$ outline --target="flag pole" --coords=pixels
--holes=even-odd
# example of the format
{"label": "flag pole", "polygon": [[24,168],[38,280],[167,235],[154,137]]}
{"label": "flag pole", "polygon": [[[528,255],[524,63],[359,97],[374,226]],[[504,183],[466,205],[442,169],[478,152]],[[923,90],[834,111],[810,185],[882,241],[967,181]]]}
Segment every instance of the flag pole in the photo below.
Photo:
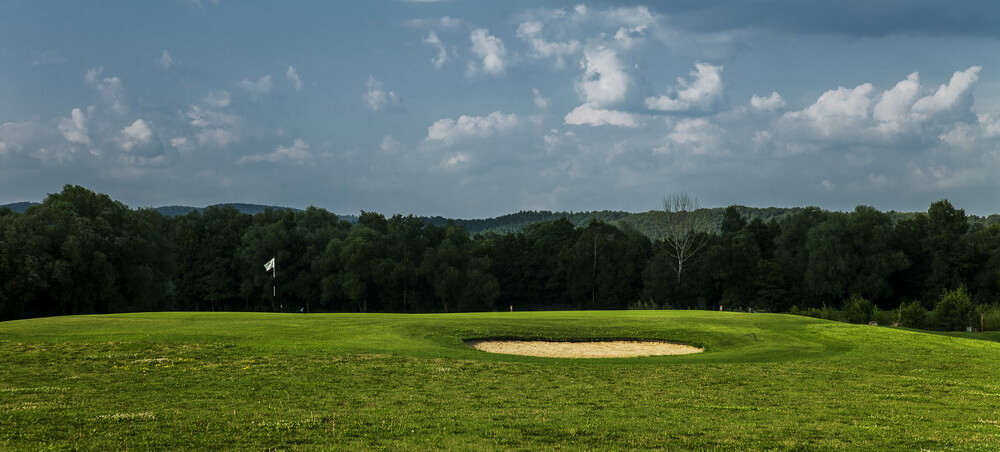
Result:
{"label": "flag pole", "polygon": [[272,312],[278,312],[276,301],[276,257],[271,257],[273,258],[264,264],[265,271],[272,271]]}

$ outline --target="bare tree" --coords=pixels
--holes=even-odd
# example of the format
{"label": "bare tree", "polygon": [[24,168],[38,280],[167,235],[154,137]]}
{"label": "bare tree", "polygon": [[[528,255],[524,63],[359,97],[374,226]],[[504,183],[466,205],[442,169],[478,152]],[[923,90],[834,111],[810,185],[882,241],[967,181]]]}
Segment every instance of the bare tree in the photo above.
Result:
{"label": "bare tree", "polygon": [[680,282],[683,273],[687,265],[708,242],[708,236],[705,232],[705,224],[700,211],[697,199],[687,194],[674,194],[663,197],[663,208],[666,214],[666,221],[664,227],[663,249],[670,258],[676,273],[677,281]]}

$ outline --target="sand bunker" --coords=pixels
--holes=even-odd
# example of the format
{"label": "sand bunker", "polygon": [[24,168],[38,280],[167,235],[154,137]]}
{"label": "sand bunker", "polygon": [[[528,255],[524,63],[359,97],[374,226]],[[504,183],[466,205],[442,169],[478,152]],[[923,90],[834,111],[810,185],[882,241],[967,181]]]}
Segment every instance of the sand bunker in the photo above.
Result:
{"label": "sand bunker", "polygon": [[495,353],[547,357],[576,358],[604,358],[691,354],[702,352],[703,349],[687,345],[658,341],[540,341],[515,340],[478,340],[466,342],[472,347],[491,353]]}

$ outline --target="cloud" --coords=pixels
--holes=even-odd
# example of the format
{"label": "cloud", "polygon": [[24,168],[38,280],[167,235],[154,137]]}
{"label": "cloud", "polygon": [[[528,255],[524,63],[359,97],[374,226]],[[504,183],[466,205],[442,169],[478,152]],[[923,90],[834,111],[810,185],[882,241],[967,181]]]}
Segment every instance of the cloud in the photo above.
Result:
{"label": "cloud", "polygon": [[941,85],[933,95],[927,96],[918,100],[913,104],[912,109],[914,112],[924,114],[932,114],[951,109],[963,98],[973,84],[978,81],[978,75],[981,70],[981,66],[973,66],[964,71],[955,72],[947,85]]}
{"label": "cloud", "polygon": [[447,16],[445,16],[438,18],[429,18],[413,19],[405,21],[404,24],[410,27],[416,28],[435,29],[456,30],[465,26],[465,21]]}
{"label": "cloud", "polygon": [[72,108],[70,117],[59,119],[58,129],[64,138],[69,142],[73,143],[89,145],[91,141],[86,123],[87,117],[79,108]]}
{"label": "cloud", "polygon": [[122,129],[118,141],[122,149],[126,151],[130,151],[138,146],[147,144],[151,141],[153,134],[152,130],[143,119],[138,119],[130,125]]}
{"label": "cloud", "polygon": [[577,91],[582,100],[594,107],[606,107],[624,101],[629,86],[631,81],[615,51],[609,48],[601,46],[594,48],[588,48],[584,50],[584,59],[582,64],[584,72],[575,85]]}
{"label": "cloud", "polygon": [[270,92],[273,86],[271,75],[266,75],[254,82],[250,81],[249,79],[245,79],[237,84],[247,91],[254,98],[264,95]]}
{"label": "cloud", "polygon": [[297,91],[301,91],[302,87],[302,82],[297,71],[293,66],[289,66],[286,73],[286,78],[293,83],[293,85]]}
{"label": "cloud", "polygon": [[199,129],[196,135],[199,145],[205,147],[212,147],[219,148],[224,147],[233,142],[238,141],[239,137],[237,132],[241,122],[241,117],[196,105],[192,105],[182,114],[189,124]]}
{"label": "cloud", "polygon": [[674,20],[675,24],[689,31],[706,32],[753,29],[783,33],[813,33],[879,37],[893,35],[1000,37],[1000,30],[996,25],[1000,20],[1000,5],[989,1],[942,2],[934,0],[917,0],[872,2],[868,0],[845,0],[835,3],[816,1],[761,0],[752,2],[703,1],[695,2],[656,2],[656,7]]}
{"label": "cloud", "polygon": [[873,109],[873,117],[880,122],[893,123],[900,121],[904,116],[908,115],[918,93],[919,87],[919,77],[917,72],[912,72],[906,79],[899,82],[891,89],[883,92]]}
{"label": "cloud", "polygon": [[309,151],[309,145],[300,138],[296,138],[291,146],[277,146],[274,152],[263,154],[244,156],[237,160],[237,164],[243,164],[261,162],[269,162],[290,161],[295,163],[302,164],[311,158],[312,154]]}
{"label": "cloud", "polygon": [[695,63],[696,70],[691,72],[692,81],[678,77],[677,81],[680,87],[675,89],[676,93],[674,97],[666,96],[650,97],[645,100],[646,107],[653,110],[672,112],[709,112],[721,101],[723,93],[723,84],[721,78],[723,67],[702,63]]}
{"label": "cloud", "polygon": [[449,118],[438,120],[429,127],[426,141],[439,141],[446,144],[450,144],[472,138],[485,138],[497,134],[509,132],[519,125],[521,119],[515,114],[503,114],[500,110],[485,116],[470,116],[462,115],[457,120]]}
{"label": "cloud", "polygon": [[508,52],[502,40],[496,36],[490,35],[487,29],[480,28],[472,31],[469,37],[472,51],[480,61],[470,61],[467,66],[466,73],[469,76],[473,76],[481,72],[495,76],[499,76],[504,75],[508,62]]}
{"label": "cloud", "polygon": [[405,145],[402,143],[396,140],[390,135],[383,136],[383,138],[379,146],[379,150],[384,153],[395,154],[400,152],[405,149]]}
{"label": "cloud", "polygon": [[667,136],[665,145],[655,150],[659,152],[680,153],[699,156],[710,155],[723,155],[728,154],[725,141],[728,136],[727,131],[719,126],[712,123],[707,118],[684,118],[678,122]]}
{"label": "cloud", "polygon": [[372,111],[378,111],[387,106],[396,106],[399,102],[397,95],[392,91],[385,91],[382,87],[382,83],[370,75],[369,79],[366,83],[367,92],[362,96],[368,108]]}
{"label": "cloud", "polygon": [[980,71],[980,66],[973,66],[963,71],[956,71],[949,82],[934,89],[921,88],[918,72],[912,73],[889,89],[875,96],[872,83],[865,83],[852,88],[841,87],[824,92],[813,104],[799,111],[786,112],[775,124],[772,144],[793,152],[822,149],[841,150],[872,148],[904,150],[913,153],[931,149],[971,150],[980,145],[983,150],[990,147],[986,133],[988,126],[972,112],[972,90]]}
{"label": "cloud", "polygon": [[873,89],[872,83],[865,83],[852,89],[842,87],[827,91],[820,96],[815,103],[801,111],[789,112],[784,115],[783,119],[807,122],[824,136],[830,136],[840,130],[857,128],[861,121],[868,119],[868,111],[871,100],[869,96]]}
{"label": "cloud", "polygon": [[125,113],[127,109],[125,98],[125,90],[121,81],[118,77],[100,77],[103,71],[103,67],[98,67],[88,70],[84,78],[85,82],[96,88],[103,98],[109,105],[112,111],[119,113]]}
{"label": "cloud", "polygon": [[451,171],[459,169],[468,165],[471,161],[471,157],[466,153],[459,152],[449,156],[442,160],[441,165],[443,169]]}
{"label": "cloud", "polygon": [[768,97],[764,97],[753,95],[751,99],[751,107],[754,111],[763,112],[771,112],[779,110],[785,107],[785,103],[781,96],[776,92],[772,92]]}
{"label": "cloud", "polygon": [[448,59],[448,55],[447,50],[434,31],[430,31],[427,37],[422,40],[423,43],[435,47],[438,51],[438,55],[434,58],[430,59],[434,65],[436,69],[440,69]]}
{"label": "cloud", "polygon": [[544,27],[544,23],[540,21],[531,21],[519,24],[517,31],[517,36],[529,45],[532,51],[531,56],[537,59],[550,58],[554,58],[556,68],[560,69],[564,67],[564,58],[577,54],[581,48],[581,43],[577,40],[573,40],[565,42],[546,41],[540,37]]}
{"label": "cloud", "polygon": [[589,125],[593,126],[610,125],[633,128],[640,127],[635,115],[625,112],[610,110],[596,109],[587,104],[584,104],[577,107],[564,117],[564,123],[568,125]]}
{"label": "cloud", "polygon": [[168,69],[172,66],[173,62],[172,58],[168,51],[164,49],[161,54],[158,58],[154,60],[154,63],[164,69]]}
{"label": "cloud", "polygon": [[537,88],[532,88],[533,98],[534,103],[536,107],[540,110],[546,110],[550,107],[551,103],[550,99],[543,97],[540,92]]}
{"label": "cloud", "polygon": [[187,145],[188,139],[185,137],[175,137],[170,140],[170,146],[179,149],[185,148]]}
{"label": "cloud", "polygon": [[212,108],[225,108],[231,104],[231,95],[227,90],[223,89],[212,91],[202,99],[203,103]]}

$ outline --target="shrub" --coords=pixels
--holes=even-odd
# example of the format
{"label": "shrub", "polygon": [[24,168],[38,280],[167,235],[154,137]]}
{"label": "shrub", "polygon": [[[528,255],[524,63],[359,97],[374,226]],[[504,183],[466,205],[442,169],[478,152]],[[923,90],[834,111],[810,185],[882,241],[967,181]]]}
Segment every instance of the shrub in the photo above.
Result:
{"label": "shrub", "polygon": [[1000,304],[986,305],[985,304],[979,306],[977,310],[979,312],[973,320],[974,326],[981,327],[983,331],[1000,331]]}
{"label": "shrub", "polygon": [[805,316],[829,320],[834,320],[836,316],[835,311],[824,304],[823,304],[822,308],[813,308],[801,309],[796,306],[791,306],[789,313],[796,315]]}
{"label": "shrub", "polygon": [[873,319],[880,325],[890,325],[895,322],[898,317],[898,313],[896,310],[886,311],[882,311],[876,310],[873,315],[874,315]]}
{"label": "shrub", "polygon": [[661,305],[657,303],[651,298],[641,299],[631,303],[627,306],[629,310],[651,310],[668,309],[672,309],[672,307],[669,303],[665,303]]}
{"label": "shrub", "polygon": [[845,302],[844,308],[845,320],[850,323],[861,324],[865,324],[874,319],[877,308],[868,300],[858,295],[854,294]]}
{"label": "shrub", "polygon": [[914,301],[905,302],[901,305],[898,311],[898,322],[904,326],[909,328],[926,329],[928,326],[928,312],[920,301],[912,300]]}
{"label": "shrub", "polygon": [[963,285],[956,289],[951,291],[946,291],[936,305],[933,314],[933,326],[937,329],[945,331],[959,331],[963,330],[968,326],[972,325],[971,318],[974,311],[974,307],[971,302],[967,289]]}

